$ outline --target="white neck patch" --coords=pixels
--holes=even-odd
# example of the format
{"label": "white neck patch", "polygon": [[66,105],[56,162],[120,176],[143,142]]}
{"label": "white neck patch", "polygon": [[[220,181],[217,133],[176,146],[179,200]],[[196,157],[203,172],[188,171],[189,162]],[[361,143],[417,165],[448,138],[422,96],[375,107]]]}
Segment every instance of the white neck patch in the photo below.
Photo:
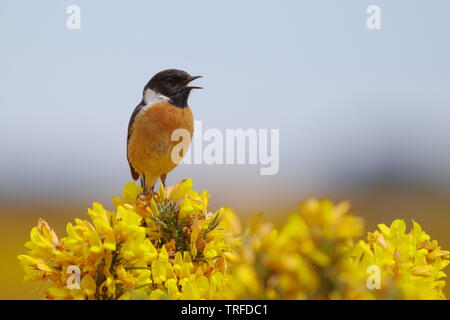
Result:
{"label": "white neck patch", "polygon": [[159,102],[166,102],[170,101],[170,98],[154,91],[151,89],[147,88],[144,92],[144,104],[145,104],[144,108],[145,110],[149,108],[155,104]]}

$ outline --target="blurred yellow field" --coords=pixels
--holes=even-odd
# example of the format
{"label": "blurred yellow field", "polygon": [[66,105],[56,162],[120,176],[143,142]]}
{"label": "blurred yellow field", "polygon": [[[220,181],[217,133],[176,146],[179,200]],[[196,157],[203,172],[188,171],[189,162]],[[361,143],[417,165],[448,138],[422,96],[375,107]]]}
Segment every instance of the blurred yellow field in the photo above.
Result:
{"label": "blurred yellow field", "polygon": [[[87,218],[87,209],[75,204],[71,205],[53,205],[47,204],[40,207],[28,208],[21,206],[20,210],[4,208],[2,212],[5,218],[2,226],[1,239],[2,243],[8,243],[7,250],[2,250],[1,257],[0,298],[9,299],[44,299],[43,292],[48,289],[48,284],[30,283],[23,283],[24,273],[16,256],[27,252],[23,245],[29,238],[29,233],[31,229],[37,222],[39,218],[45,218],[58,235],[64,235],[66,222],[72,221],[75,217],[83,219]],[[449,202],[445,197],[441,197],[438,193],[423,193],[419,195],[397,189],[392,189],[386,193],[373,190],[367,194],[359,193],[351,210],[358,215],[366,220],[366,231],[376,230],[376,223],[389,223],[396,218],[405,219],[408,225],[407,229],[411,228],[411,220],[418,221],[433,238],[438,240],[444,250],[450,247],[450,241],[445,227],[450,221],[444,214],[448,208]],[[270,213],[266,215],[266,221],[271,221],[280,227],[291,212],[295,210],[295,204],[292,210],[285,208],[282,214],[274,214],[280,210],[275,207],[265,209]],[[249,213],[243,213],[241,220],[248,224]],[[395,204],[395,208],[389,207],[389,203]],[[448,294],[449,290],[448,286],[443,290]],[[446,217],[438,219],[439,215]],[[282,207],[281,202],[277,206]],[[292,198],[292,203],[296,202]],[[367,215],[362,214],[367,211]]]}

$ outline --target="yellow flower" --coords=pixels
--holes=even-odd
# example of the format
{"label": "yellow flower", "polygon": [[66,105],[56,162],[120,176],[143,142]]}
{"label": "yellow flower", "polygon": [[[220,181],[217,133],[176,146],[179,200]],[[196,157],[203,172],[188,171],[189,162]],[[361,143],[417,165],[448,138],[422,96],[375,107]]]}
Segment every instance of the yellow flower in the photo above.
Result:
{"label": "yellow flower", "polygon": [[185,197],[187,194],[191,189],[193,185],[192,179],[185,179],[175,185],[171,188],[170,189],[168,197],[171,200],[176,202]]}
{"label": "yellow flower", "polygon": [[[219,287],[223,288],[229,279],[226,275],[228,257],[233,257],[232,246],[236,243],[232,229],[224,226],[237,224],[231,220],[230,212],[224,219],[219,217],[220,210],[215,213],[209,213],[207,209],[209,194],[205,191],[199,192],[192,190],[192,179],[186,179],[172,187],[162,188],[153,197],[139,196],[143,189],[132,183],[126,183],[121,198],[113,197],[115,211],[106,210],[100,203],[95,203],[88,211],[89,220],[77,219],[66,226],[67,235],[60,240],[44,220],[39,220],[38,226],[31,229],[30,240],[25,245],[28,251],[26,255],[17,256],[25,272],[24,281],[38,281],[49,280],[52,286],[45,292],[48,299],[183,299],[191,297],[206,298],[213,298]],[[75,266],[77,274],[69,272],[70,268]],[[218,230],[219,223],[223,221],[223,226]],[[75,281],[75,287],[68,286]]]}
{"label": "yellow flower", "polygon": [[[385,283],[390,284],[396,288],[394,295],[390,294],[389,298],[404,299],[445,299],[442,289],[446,283],[441,279],[447,276],[442,270],[450,263],[450,253],[441,249],[436,240],[431,240],[430,236],[424,232],[419,224],[413,220],[413,229],[407,233],[406,224],[403,220],[394,220],[390,227],[383,224],[378,225],[379,230],[368,234],[368,242],[360,241],[356,246],[353,252],[356,269],[363,270],[372,265],[380,267],[382,274],[381,284]],[[387,290],[383,290],[374,293],[376,297],[385,298],[383,295]]]}
{"label": "yellow flower", "polygon": [[[113,197],[114,210],[108,210],[99,203],[94,203],[87,212],[89,219],[78,219],[66,225],[66,235],[60,239],[42,218],[30,233],[30,240],[25,243],[26,254],[17,256],[25,273],[23,281],[47,281],[50,285],[44,294],[47,299],[444,299],[445,269],[450,262],[450,252],[444,250],[414,221],[409,232],[404,220],[394,220],[391,225],[379,224],[378,230],[368,233],[366,241],[359,239],[363,232],[363,220],[348,213],[351,207],[347,201],[335,204],[328,200],[309,199],[299,205],[297,212],[290,214],[279,228],[255,215],[245,229],[232,209],[225,207],[213,212],[208,210],[208,191],[198,192],[192,189],[192,179],[185,179],[172,187],[162,188],[154,195],[141,195],[142,189],[131,182],[125,185],[121,198]],[[379,269],[380,289],[370,289],[368,270]]]}
{"label": "yellow flower", "polygon": [[[348,214],[350,207],[346,201],[336,205],[327,200],[310,199],[300,205],[298,212],[289,215],[286,221],[278,230],[272,225],[263,221],[259,218],[254,218],[247,229],[242,246],[239,251],[240,260],[232,266],[232,276],[234,280],[221,292],[221,298],[262,299],[438,299],[444,298],[442,291],[445,274],[442,270],[449,264],[449,252],[445,251],[423,231],[418,223],[413,222],[413,230],[406,232],[406,223],[402,220],[395,220],[390,227],[383,224],[379,224],[379,230],[368,234],[367,241],[356,241],[363,231],[362,220]],[[376,265],[381,268],[381,290],[372,290],[367,287],[368,267]],[[205,256],[213,254],[214,243],[212,241],[205,249]]]}
{"label": "yellow flower", "polygon": [[39,219],[37,227],[32,228],[30,235],[30,240],[25,245],[26,248],[29,249],[31,253],[38,255],[43,258],[48,258],[54,255],[55,251],[59,243],[58,238],[55,233],[43,219]]}

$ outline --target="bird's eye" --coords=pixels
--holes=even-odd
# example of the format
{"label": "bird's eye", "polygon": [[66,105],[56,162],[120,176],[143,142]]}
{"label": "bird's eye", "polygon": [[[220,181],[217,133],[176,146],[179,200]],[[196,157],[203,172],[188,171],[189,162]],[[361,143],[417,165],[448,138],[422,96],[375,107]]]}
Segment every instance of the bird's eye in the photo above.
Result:
{"label": "bird's eye", "polygon": [[172,83],[174,82],[174,78],[172,77],[168,77],[167,76],[166,81]]}

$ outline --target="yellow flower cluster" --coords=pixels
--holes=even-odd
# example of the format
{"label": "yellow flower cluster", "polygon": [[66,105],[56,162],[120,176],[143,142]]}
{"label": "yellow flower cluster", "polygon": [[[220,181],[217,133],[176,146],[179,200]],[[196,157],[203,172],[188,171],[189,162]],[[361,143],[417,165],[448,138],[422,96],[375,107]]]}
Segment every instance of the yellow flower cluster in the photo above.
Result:
{"label": "yellow flower cluster", "polygon": [[379,230],[368,234],[367,242],[361,241],[356,245],[352,252],[355,270],[367,270],[371,266],[377,266],[380,271],[380,290],[374,290],[374,298],[391,299],[446,299],[442,291],[445,285],[443,278],[447,275],[442,271],[450,262],[449,258],[450,252],[441,250],[436,240],[431,240],[430,236],[424,232],[419,224],[413,221],[413,227],[410,232],[406,232],[406,223],[402,220],[395,220],[389,227],[384,224],[378,226]]}
{"label": "yellow flower cluster", "polygon": [[278,229],[258,216],[253,217],[243,233],[240,222],[230,208],[222,208],[213,214],[207,210],[209,194],[205,190],[199,193],[192,189],[192,180],[186,179],[172,187],[160,188],[159,192],[151,196],[139,194],[143,191],[132,182],[126,184],[121,198],[113,198],[115,209],[111,212],[96,202],[88,212],[90,220],[75,219],[74,223],[67,224],[67,236],[60,239],[43,219],[31,230],[31,240],[25,244],[28,254],[18,256],[25,273],[25,281],[42,281],[50,284],[45,295],[50,299],[444,299],[445,274],[443,270],[450,262],[450,252],[444,250],[414,221],[412,231],[407,232],[404,220],[395,220],[390,227],[380,223],[379,231],[369,232],[366,240],[359,240],[364,231],[362,219],[349,214],[350,206],[348,202],[334,204],[328,200],[310,199],[299,205],[297,212],[290,214],[284,224]]}
{"label": "yellow flower cluster", "polygon": [[[234,267],[233,280],[222,293],[222,298],[263,299],[445,299],[443,292],[445,274],[442,270],[449,264],[449,252],[443,250],[414,222],[413,230],[407,234],[404,220],[395,220],[390,227],[379,225],[380,232],[368,233],[367,241],[357,240],[363,231],[362,220],[348,214],[349,205],[346,201],[335,205],[331,201],[310,199],[299,206],[298,212],[291,214],[278,232],[274,226],[255,218],[244,236],[240,253],[241,259]],[[372,271],[380,270],[378,275]]]}
{"label": "yellow flower cluster", "polygon": [[235,280],[224,292],[224,298],[236,296],[252,299],[324,299],[338,297],[343,284],[339,278],[347,252],[352,244],[352,239],[359,236],[364,228],[360,219],[347,214],[349,205],[346,201],[335,206],[329,200],[319,201],[311,199],[299,205],[298,212],[289,215],[286,221],[279,231],[271,224],[255,219],[244,237],[241,252],[242,259],[235,267]]}
{"label": "yellow flower cluster", "polygon": [[214,213],[207,211],[209,194],[205,191],[198,193],[192,189],[192,180],[186,179],[172,187],[162,188],[157,194],[149,196],[141,195],[142,189],[131,182],[126,184],[121,199],[114,197],[115,211],[106,210],[100,203],[94,203],[93,208],[88,210],[90,221],[78,219],[66,226],[67,236],[60,240],[44,220],[40,220],[37,227],[32,228],[31,239],[25,245],[29,253],[18,257],[25,271],[25,281],[40,281],[47,280],[51,283],[46,293],[48,299],[210,299],[229,282],[228,265],[234,259],[233,248],[238,242],[233,236],[239,225],[231,209],[223,208]]}

